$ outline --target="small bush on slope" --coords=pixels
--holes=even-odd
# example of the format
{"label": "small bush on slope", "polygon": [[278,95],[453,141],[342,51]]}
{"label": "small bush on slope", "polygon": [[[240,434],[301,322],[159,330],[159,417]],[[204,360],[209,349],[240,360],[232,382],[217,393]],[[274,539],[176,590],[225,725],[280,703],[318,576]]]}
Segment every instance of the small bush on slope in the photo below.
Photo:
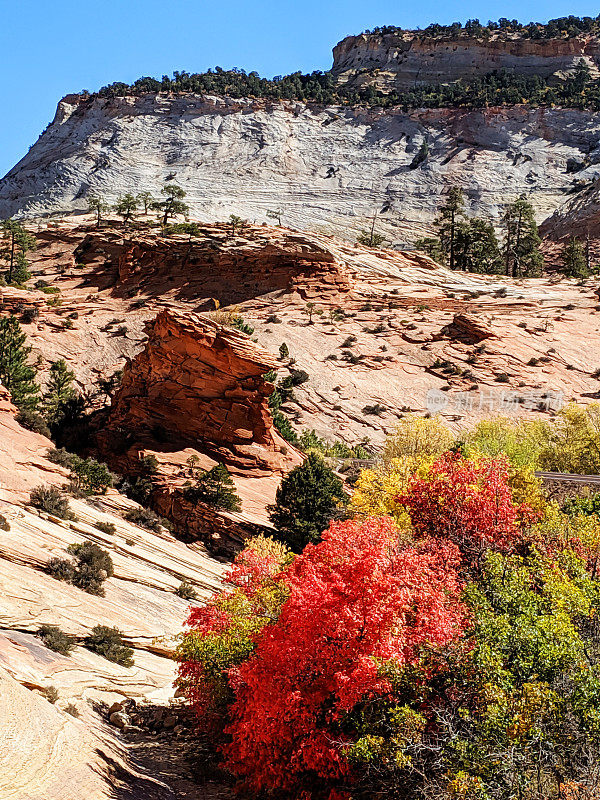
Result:
{"label": "small bush on slope", "polygon": [[113,576],[114,572],[113,562],[108,552],[95,543],[87,541],[80,544],[69,545],[68,552],[76,558],[75,562],[66,559],[54,558],[48,562],[47,570],[52,577],[72,584],[90,594],[104,597],[104,589],[103,584],[106,579]]}
{"label": "small bush on slope", "polygon": [[57,626],[49,624],[44,624],[39,629],[37,635],[42,641],[44,645],[50,649],[63,655],[69,655],[74,648],[76,643],[76,637],[66,634]]}
{"label": "small bush on slope", "polygon": [[108,660],[126,667],[130,667],[134,665],[133,654],[133,649],[124,644],[122,632],[118,628],[101,625],[97,625],[92,629],[91,633],[85,640],[85,646]]}

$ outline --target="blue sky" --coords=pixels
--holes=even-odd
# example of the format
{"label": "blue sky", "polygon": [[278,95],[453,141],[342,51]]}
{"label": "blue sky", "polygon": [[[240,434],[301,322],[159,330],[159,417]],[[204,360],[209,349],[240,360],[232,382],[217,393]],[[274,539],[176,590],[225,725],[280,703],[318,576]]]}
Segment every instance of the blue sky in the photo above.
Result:
{"label": "blue sky", "polygon": [[331,47],[346,35],[387,23],[410,28],[437,22],[444,23],[476,17],[483,21],[502,17],[541,21],[570,14],[597,16],[599,8],[588,2],[569,3],[557,0],[530,2],[482,2],[449,0],[443,4],[432,0],[389,2],[382,0],[305,0],[301,2],[265,0],[225,0],[208,2],[183,0],[0,0],[0,57],[4,65],[0,91],[0,107],[3,113],[0,125],[0,176],[6,172],[22,157],[54,114],[57,101],[65,94],[85,88],[92,90],[116,80],[130,82],[143,75],[159,76],[177,69],[200,72],[216,65],[256,70],[268,77],[297,70],[328,69],[331,65]]}

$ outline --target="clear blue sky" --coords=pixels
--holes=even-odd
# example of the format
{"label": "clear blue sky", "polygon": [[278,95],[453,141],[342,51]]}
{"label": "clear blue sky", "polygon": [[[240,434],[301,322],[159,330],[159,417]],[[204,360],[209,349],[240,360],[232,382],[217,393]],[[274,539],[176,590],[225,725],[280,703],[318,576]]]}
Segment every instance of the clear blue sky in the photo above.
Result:
{"label": "clear blue sky", "polygon": [[385,0],[252,0],[211,0],[0,0],[0,57],[4,65],[0,91],[0,176],[20,159],[54,115],[57,101],[65,94],[86,88],[92,90],[116,80],[131,82],[142,75],[161,76],[176,69],[199,72],[218,65],[227,68],[237,66],[269,77],[297,70],[328,69],[331,65],[331,48],[340,38],[378,25],[391,24],[409,28],[424,27],[434,21],[444,23],[476,17],[484,22],[504,16],[527,22],[571,14],[596,16],[600,9],[591,2],[555,0],[528,2],[482,2],[450,0],[443,3],[430,0],[390,2]]}

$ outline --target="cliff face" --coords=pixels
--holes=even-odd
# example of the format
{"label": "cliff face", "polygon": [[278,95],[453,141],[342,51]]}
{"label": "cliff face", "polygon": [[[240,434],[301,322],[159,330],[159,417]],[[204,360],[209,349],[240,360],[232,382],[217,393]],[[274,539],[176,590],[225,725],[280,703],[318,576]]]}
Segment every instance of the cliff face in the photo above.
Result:
{"label": "cliff face", "polygon": [[585,62],[593,74],[597,76],[600,53],[600,41],[597,37],[583,36],[566,39],[535,40],[519,38],[500,38],[484,39],[464,37],[454,38],[432,38],[419,33],[407,31],[387,34],[365,34],[347,37],[335,46],[333,72],[339,82],[355,86],[373,85],[384,91],[409,89],[419,85],[446,83],[477,77],[496,70],[503,70],[527,76],[562,79],[574,70],[580,61]]}
{"label": "cliff face", "polygon": [[[537,209],[539,222],[556,210],[570,192],[600,176],[600,115],[567,109],[534,109],[522,107],[468,111],[444,109],[407,112],[340,107],[318,108],[297,102],[275,103],[194,96],[147,95],[136,97],[84,101],[77,96],[62,100],[56,118],[19,164],[0,182],[0,218],[16,214],[35,215],[86,209],[85,194],[98,192],[110,203],[125,192],[147,190],[158,196],[165,181],[176,181],[186,192],[193,217],[206,221],[225,220],[231,213],[259,222],[267,221],[267,211],[281,211],[284,226],[330,232],[352,240],[378,211],[378,228],[395,243],[410,242],[429,231],[443,192],[452,184],[463,186],[471,212],[500,219],[503,204],[525,191]],[[424,141],[430,146],[427,160],[414,169],[412,162]]]}
{"label": "cliff face", "polygon": [[102,439],[110,445],[126,435],[166,437],[170,444],[196,448],[212,454],[241,469],[256,468],[281,472],[289,460],[280,452],[288,450],[273,425],[267,402],[273,387],[262,375],[278,366],[277,359],[257,346],[243,333],[220,325],[206,317],[166,309],[147,325],[148,340],[145,348],[125,369],[121,387],[113,400],[108,423],[102,433]]}

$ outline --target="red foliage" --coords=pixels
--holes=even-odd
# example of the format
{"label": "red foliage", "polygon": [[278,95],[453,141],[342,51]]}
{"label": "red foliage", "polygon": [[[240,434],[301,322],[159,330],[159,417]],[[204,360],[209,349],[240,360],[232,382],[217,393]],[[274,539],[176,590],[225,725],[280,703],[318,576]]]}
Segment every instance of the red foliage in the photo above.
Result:
{"label": "red foliage", "polygon": [[526,505],[515,505],[508,481],[508,465],[504,459],[483,459],[476,461],[468,460],[458,453],[445,453],[433,464],[426,478],[412,480],[406,492],[396,499],[408,509],[415,532],[422,536],[453,541],[467,558],[472,558],[490,547],[505,550],[511,548],[520,536],[520,523],[535,521],[536,514]]}
{"label": "red foliage", "polygon": [[455,570],[460,558],[455,545],[432,544],[420,550],[400,545],[396,528],[389,518],[333,523],[319,544],[309,545],[284,574],[290,593],[276,622],[265,627],[257,637],[255,651],[249,660],[228,672],[236,694],[228,730],[232,743],[224,748],[228,766],[252,790],[294,790],[298,797],[302,788],[309,791],[313,783],[332,788],[330,797],[339,796],[335,786],[349,777],[350,770],[343,751],[349,740],[339,722],[361,699],[389,694],[393,688],[377,667],[390,659],[400,666],[417,662],[419,646],[428,643],[443,647],[463,629],[463,610],[458,598],[459,585]]}
{"label": "red foliage", "polygon": [[[222,728],[230,693],[228,689],[228,669],[240,658],[247,658],[253,646],[253,639],[276,612],[286,596],[285,590],[279,593],[273,590],[281,579],[286,549],[267,539],[254,539],[252,544],[238,555],[231,568],[223,577],[226,589],[216,592],[202,607],[192,607],[186,622],[189,630],[178,649],[179,662],[177,685],[197,713],[203,728],[215,732]],[[213,641],[213,649],[207,651],[199,645],[203,640],[205,644]]]}

